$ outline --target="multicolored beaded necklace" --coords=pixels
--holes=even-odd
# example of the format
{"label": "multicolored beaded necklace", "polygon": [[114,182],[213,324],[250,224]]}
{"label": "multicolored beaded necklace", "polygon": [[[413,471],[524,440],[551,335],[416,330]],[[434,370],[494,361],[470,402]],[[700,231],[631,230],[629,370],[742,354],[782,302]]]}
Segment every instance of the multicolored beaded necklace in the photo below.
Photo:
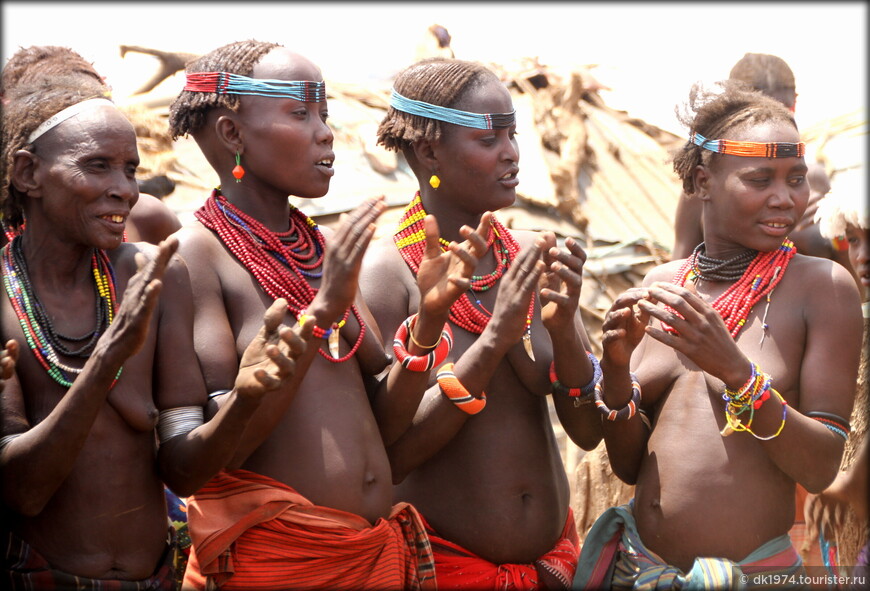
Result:
{"label": "multicolored beaded necklace", "polygon": [[[78,337],[65,336],[55,330],[48,316],[33,289],[23,252],[21,236],[17,236],[2,249],[3,275],[6,292],[18,318],[27,342],[39,362],[51,377],[61,386],[69,388],[83,369],[66,365],[60,361],[59,354],[69,357],[89,358],[99,338],[113,321],[117,306],[114,272],[106,252],[100,249],[93,249],[92,266],[96,298],[96,328],[88,334]],[[66,347],[61,341],[76,343],[87,342],[76,350]],[[113,387],[122,373],[120,368],[111,386]]]}
{"label": "multicolored beaded necklace", "polygon": [[[685,285],[687,279],[696,283],[699,279],[712,280],[733,280],[735,273],[729,273],[728,267],[745,269],[731,286],[710,305],[720,313],[732,337],[736,339],[754,305],[765,297],[769,306],[771,293],[781,280],[790,261],[797,252],[795,245],[790,239],[786,238],[778,249],[768,252],[751,251],[748,255],[739,255],[727,261],[716,261],[705,256],[703,243],[696,248],[692,255],[684,261],[672,280],[676,285]],[[663,329],[672,333],[676,332],[674,328],[662,322]],[[766,311],[762,320],[764,332],[762,339],[768,328],[766,321]],[[668,307],[669,311],[675,311]]]}
{"label": "multicolored beaded necklace", "polygon": [[[274,299],[282,297],[288,300],[288,308],[297,319],[311,303],[318,292],[316,288],[311,287],[306,278],[318,278],[322,276],[322,271],[313,271],[322,265],[325,248],[325,238],[313,220],[291,205],[289,220],[291,226],[287,232],[276,233],[269,230],[262,224],[228,202],[219,189],[215,189],[203,206],[194,215],[205,226],[215,232],[223,243],[256,279],[263,290]],[[328,360],[336,363],[348,360],[356,353],[365,335],[366,327],[356,305],[345,312],[343,319],[327,330],[315,328],[315,337],[330,337],[330,347],[333,355],[328,355],[322,349],[318,352]],[[349,352],[343,357],[337,357],[338,331],[346,322],[351,310],[359,323],[360,331],[357,340]]]}
{"label": "multicolored beaded necklace", "polygon": [[[490,274],[472,277],[470,291],[451,305],[449,318],[454,324],[472,333],[481,334],[492,315],[483,305],[474,293],[487,291],[494,286],[507,270],[521,248],[509,231],[493,215],[487,245],[491,249],[496,259],[496,268]],[[402,257],[416,277],[425,251],[425,232],[423,221],[426,215],[419,190],[405,210],[393,238]],[[532,357],[530,337],[531,321],[534,311],[535,299],[533,295],[530,302],[526,325],[526,331],[523,338],[527,353]],[[444,238],[440,239],[442,251],[446,251],[449,244]]]}

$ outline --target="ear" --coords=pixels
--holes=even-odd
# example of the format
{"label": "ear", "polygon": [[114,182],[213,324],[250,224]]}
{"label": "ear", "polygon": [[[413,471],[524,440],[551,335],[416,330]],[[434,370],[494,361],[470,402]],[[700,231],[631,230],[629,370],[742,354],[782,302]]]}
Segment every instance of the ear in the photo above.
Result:
{"label": "ear", "polygon": [[434,172],[439,169],[438,159],[435,153],[435,145],[432,141],[425,139],[420,139],[412,142],[411,146],[415,157],[425,170]]}
{"label": "ear", "polygon": [[706,201],[710,199],[709,192],[709,188],[711,180],[711,172],[708,166],[704,164],[698,164],[693,171],[693,182],[695,190],[695,196],[701,200]]}
{"label": "ear", "polygon": [[241,136],[240,126],[234,117],[230,115],[220,115],[215,123],[215,131],[219,142],[228,150],[234,154],[237,152],[244,153],[244,148]]}
{"label": "ear", "polygon": [[27,150],[22,149],[15,152],[13,156],[12,171],[10,182],[18,191],[31,197],[41,197],[41,187],[38,174],[42,163],[38,157],[33,153]]}

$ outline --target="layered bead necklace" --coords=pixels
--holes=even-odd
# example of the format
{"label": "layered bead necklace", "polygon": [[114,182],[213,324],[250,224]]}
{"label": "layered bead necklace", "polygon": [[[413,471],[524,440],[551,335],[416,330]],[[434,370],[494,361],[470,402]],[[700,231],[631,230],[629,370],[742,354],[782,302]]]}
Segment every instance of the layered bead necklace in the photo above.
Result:
{"label": "layered bead necklace", "polygon": [[[727,260],[718,260],[706,256],[704,242],[698,245],[690,257],[686,259],[673,278],[673,284],[684,285],[689,280],[695,282],[699,280],[716,281],[735,281],[728,289],[712,302],[712,307],[718,311],[733,338],[737,337],[754,305],[765,297],[769,308],[771,293],[781,280],[790,261],[797,252],[795,244],[787,237],[776,251],[762,252],[751,250]],[[762,340],[769,327],[766,323],[767,307],[762,320],[763,328]],[[672,333],[677,332],[670,326],[662,322],[663,329]],[[673,308],[667,307],[673,313]]]}
{"label": "layered bead necklace", "polygon": [[[100,249],[93,249],[91,266],[96,297],[96,326],[93,331],[78,337],[66,336],[55,330],[48,315],[33,289],[23,252],[21,236],[16,236],[2,250],[3,278],[6,292],[18,318],[26,340],[39,363],[56,382],[68,389],[83,369],[70,366],[61,362],[59,355],[84,359],[89,358],[99,338],[113,321],[117,306],[114,272],[106,252]],[[77,350],[68,347],[61,342],[84,343]],[[111,386],[113,387],[122,373],[120,368]]]}
{"label": "layered bead necklace", "polygon": [[[520,249],[519,245],[507,229],[493,216],[491,220],[491,228],[487,240],[487,247],[492,250],[496,260],[496,268],[489,274],[472,276],[470,289],[450,307],[449,318],[455,325],[475,334],[481,334],[492,315],[483,305],[474,293],[486,291],[493,287],[509,268]],[[419,190],[405,210],[393,238],[402,257],[416,277],[425,251],[425,231],[423,221],[426,215]],[[526,351],[533,360],[530,336],[531,322],[534,311],[535,299],[533,294],[530,302],[523,342]],[[449,243],[442,238],[440,244],[442,251],[447,251]]]}
{"label": "layered bead necklace", "polygon": [[[313,220],[291,205],[289,218],[290,226],[287,232],[276,233],[269,230],[262,224],[235,207],[216,188],[205,203],[194,215],[205,226],[215,232],[223,243],[256,279],[263,290],[274,299],[282,297],[288,301],[288,309],[297,319],[311,303],[318,291],[308,283],[307,278],[320,278],[323,271],[316,271],[324,261],[325,239]],[[315,336],[329,336],[331,355],[319,348],[319,353],[327,360],[338,363],[350,359],[361,345],[366,329],[364,322],[356,306],[352,305],[340,322],[333,324],[329,331],[315,330]],[[338,357],[338,331],[346,322],[351,310],[359,323],[360,327],[359,336],[350,351],[344,357]]]}

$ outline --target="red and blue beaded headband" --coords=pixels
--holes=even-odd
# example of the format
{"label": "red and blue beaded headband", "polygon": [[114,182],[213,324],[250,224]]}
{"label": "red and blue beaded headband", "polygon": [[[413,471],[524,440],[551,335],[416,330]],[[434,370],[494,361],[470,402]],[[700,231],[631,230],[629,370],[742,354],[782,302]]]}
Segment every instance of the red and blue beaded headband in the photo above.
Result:
{"label": "red and blue beaded headband", "polygon": [[764,143],[760,142],[737,141],[721,139],[717,140],[709,140],[695,131],[690,137],[690,142],[702,148],[716,153],[746,157],[783,158],[792,157],[804,157],[805,143],[773,142]]}
{"label": "red and blue beaded headband", "polygon": [[256,79],[238,74],[223,72],[196,72],[186,74],[186,84],[183,90],[195,92],[205,92],[221,94],[254,95],[275,98],[290,98],[303,102],[321,102],[326,100],[325,82],[321,81],[291,81],[271,79]]}
{"label": "red and blue beaded headband", "polygon": [[485,114],[463,111],[406,98],[392,89],[390,100],[390,106],[399,111],[445,122],[478,129],[501,129],[510,127],[515,124],[515,111],[504,113]]}

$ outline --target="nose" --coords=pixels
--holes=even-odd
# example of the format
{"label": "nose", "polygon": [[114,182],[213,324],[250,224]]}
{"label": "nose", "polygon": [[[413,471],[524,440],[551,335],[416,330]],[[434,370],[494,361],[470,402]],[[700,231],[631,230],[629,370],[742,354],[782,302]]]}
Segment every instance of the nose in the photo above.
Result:
{"label": "nose", "polygon": [[772,188],[771,194],[768,200],[770,207],[778,209],[789,209],[795,207],[796,203],[803,203],[805,208],[809,198],[809,187],[807,183],[803,183],[800,187],[791,187],[784,181],[775,183]]}
{"label": "nose", "polygon": [[111,177],[111,183],[108,192],[111,197],[117,199],[133,204],[138,200],[139,194],[138,184],[134,176],[131,177],[125,170],[116,170]]}
{"label": "nose", "polygon": [[332,129],[326,121],[321,121],[320,126],[317,130],[316,135],[316,139],[318,143],[324,143],[332,145],[334,140],[334,134]]}
{"label": "nose", "polygon": [[519,159],[519,151],[518,144],[515,138],[507,136],[504,142],[502,142],[503,147],[502,154],[502,158],[514,163],[518,163]]}

